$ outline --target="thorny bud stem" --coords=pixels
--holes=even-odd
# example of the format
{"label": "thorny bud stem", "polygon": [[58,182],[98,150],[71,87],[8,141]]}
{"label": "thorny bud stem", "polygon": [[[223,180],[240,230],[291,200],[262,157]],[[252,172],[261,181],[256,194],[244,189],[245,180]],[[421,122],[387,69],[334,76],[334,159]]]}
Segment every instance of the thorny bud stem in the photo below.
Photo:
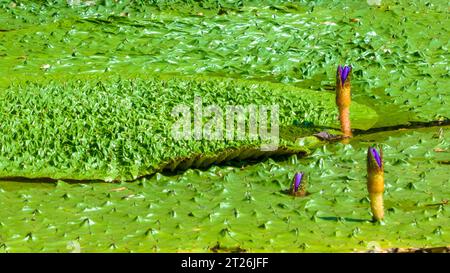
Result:
{"label": "thorny bud stem", "polygon": [[374,221],[381,221],[384,217],[383,195],[384,191],[384,165],[382,159],[383,156],[381,148],[379,154],[375,148],[369,147],[367,154],[367,173],[368,171],[367,180],[367,186],[369,194],[370,204],[373,217]]}
{"label": "thorny bud stem", "polygon": [[342,134],[343,132],[344,137],[348,138],[352,137],[350,118],[351,91],[351,83],[350,85],[351,77],[351,70],[352,70],[350,66],[345,66],[343,67],[339,65],[337,70],[336,83],[336,103],[338,107],[339,111],[339,117],[341,128]]}

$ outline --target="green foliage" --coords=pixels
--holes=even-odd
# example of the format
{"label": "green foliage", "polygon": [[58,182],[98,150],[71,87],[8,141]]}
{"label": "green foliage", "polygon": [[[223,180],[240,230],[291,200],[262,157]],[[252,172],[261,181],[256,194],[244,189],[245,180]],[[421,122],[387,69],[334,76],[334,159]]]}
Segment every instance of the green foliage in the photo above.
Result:
{"label": "green foliage", "polygon": [[[189,139],[176,141],[172,137],[172,126],[179,117],[171,116],[171,112],[179,103],[189,107],[193,117],[194,96],[201,96],[204,106],[217,105],[225,112],[227,105],[279,105],[281,126],[296,127],[294,121],[308,121],[320,126],[336,126],[335,116],[336,112],[332,94],[319,94],[309,91],[280,85],[220,79],[177,79],[139,78],[125,79],[111,75],[108,79],[85,78],[76,80],[49,80],[45,82],[29,82],[15,83],[0,94],[0,124],[2,149],[0,155],[0,176],[42,177],[79,179],[128,180],[153,173],[166,167],[171,168],[185,159],[197,159],[210,157],[209,164],[216,162],[215,158],[230,159],[239,157],[240,153],[251,147],[258,149],[264,140],[229,140],[217,141]],[[300,147],[294,143],[298,137],[305,136],[312,131],[302,131],[286,140],[282,139],[280,145],[286,148],[291,147],[291,153],[304,153],[308,151],[308,147]],[[355,112],[370,111],[366,107],[355,105]],[[227,157],[236,149],[242,149],[233,157]],[[366,115],[360,118],[369,122]],[[195,166],[201,163],[190,162]]]}
{"label": "green foliage", "polygon": [[[366,1],[293,1],[289,4],[282,1],[242,1],[242,7],[235,1],[157,1],[153,4],[131,5],[124,1],[104,1],[96,4],[67,7],[66,0],[47,6],[24,2],[14,8],[9,8],[9,1],[0,12],[0,22],[4,31],[0,33],[0,69],[4,72],[0,78],[0,86],[13,76],[55,74],[101,73],[108,70],[120,73],[127,71],[216,76],[253,79],[285,83],[307,89],[324,91],[333,89],[337,63],[353,65],[352,89],[353,99],[374,108],[383,118],[378,120],[377,127],[404,124],[414,121],[424,122],[450,119],[450,98],[447,91],[449,85],[448,46],[449,20],[445,1],[403,1],[384,1],[381,7],[369,6]],[[225,10],[198,7],[214,6],[222,2]],[[49,69],[40,68],[48,63]]]}
{"label": "green foliage", "polygon": [[[260,142],[172,142],[166,138],[171,121],[170,111],[176,103],[192,103],[194,95],[201,94],[206,104],[280,103],[281,111],[281,152],[305,154],[322,142],[311,136],[321,126],[337,128],[333,89],[336,64],[352,65],[352,126],[359,129],[420,122],[448,120],[450,116],[448,50],[449,17],[447,3],[439,0],[383,1],[381,7],[368,6],[366,1],[236,1],[232,0],[78,1],[0,1],[0,162],[0,206],[7,209],[0,210],[0,252],[147,251],[364,251],[388,247],[418,247],[441,246],[449,242],[448,176],[448,128],[378,133],[353,138],[350,145],[327,145],[304,158],[291,157],[286,162],[269,160],[241,168],[213,166],[206,171],[190,169],[181,174],[165,175],[158,172],[166,168],[204,167],[219,160],[251,156]],[[366,148],[375,142],[383,144],[386,171],[386,222],[372,225],[365,184]],[[115,180],[127,180],[151,173],[157,173],[132,183],[41,183],[42,179],[26,184],[8,181],[3,176],[15,176]],[[297,171],[305,171],[310,179],[306,198],[293,198],[284,194]],[[181,75],[195,75],[193,79],[180,78]],[[145,76],[150,73],[164,76],[154,78]]]}
{"label": "green foliage", "polygon": [[[204,171],[191,169],[179,175],[157,175],[131,183],[112,184],[108,183],[34,183],[0,182],[0,206],[7,209],[0,210],[0,251],[9,252],[148,252],[209,252],[219,243],[221,251],[244,250],[248,252],[340,252],[365,251],[396,247],[429,247],[446,245],[450,240],[448,225],[450,210],[443,201],[450,195],[448,183],[448,165],[438,163],[447,158],[450,145],[447,138],[435,138],[436,128],[380,133],[356,137],[349,145],[331,144],[317,150],[307,158],[293,158],[283,161],[266,160],[243,168],[214,166]],[[386,218],[384,225],[372,224],[366,188],[366,148],[374,138],[383,146],[386,184],[385,201]],[[294,173],[303,171],[309,176],[308,191],[309,195],[303,198],[296,198],[284,193],[290,187]],[[416,189],[408,189],[407,184],[413,184]],[[448,126],[443,133],[450,133]]]}

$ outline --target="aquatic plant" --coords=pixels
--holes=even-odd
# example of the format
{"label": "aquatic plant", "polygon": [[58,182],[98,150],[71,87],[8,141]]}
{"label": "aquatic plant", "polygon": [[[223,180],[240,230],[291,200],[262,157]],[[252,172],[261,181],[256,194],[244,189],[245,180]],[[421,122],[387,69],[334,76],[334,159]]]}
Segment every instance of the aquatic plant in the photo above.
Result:
{"label": "aquatic plant", "polygon": [[372,214],[375,221],[381,221],[384,217],[383,197],[384,187],[384,169],[382,149],[380,148],[380,153],[378,153],[377,149],[369,146],[367,154],[367,173],[368,171],[367,180],[367,186],[368,190]]}
{"label": "aquatic plant", "polygon": [[304,177],[305,177],[304,173],[305,172],[295,173],[293,181],[291,185],[290,191],[289,191],[291,195],[296,196],[305,196],[306,194],[306,185]]}
{"label": "aquatic plant", "polygon": [[341,128],[342,134],[343,132],[344,137],[352,137],[350,118],[351,91],[351,86],[350,82],[351,78],[351,72],[352,68],[349,66],[343,66],[339,65],[337,70],[336,85],[336,103],[339,109],[339,117]]}
{"label": "aquatic plant", "polygon": [[[156,77],[128,79],[110,75],[103,79],[96,77],[61,81],[14,83],[0,94],[0,128],[3,133],[0,137],[2,148],[0,155],[0,177],[18,176],[31,178],[48,177],[55,179],[97,179],[109,181],[133,180],[139,177],[169,169],[186,169],[193,165],[199,167],[234,159],[263,156],[265,152],[259,150],[264,141],[262,137],[213,141],[191,137],[177,140],[173,138],[173,126],[182,118],[173,115],[173,110],[180,105],[187,109],[187,115],[192,115],[195,96],[201,97],[203,109],[213,105],[225,113],[228,106],[267,105],[280,105],[279,121],[281,127],[291,126],[295,119],[303,119],[307,116],[318,125],[333,124],[333,113],[332,96],[324,94],[319,97],[315,91],[301,91],[283,86],[234,80],[169,78],[165,79]],[[308,148],[297,144],[281,135],[279,149],[269,153],[306,153]],[[216,119],[200,125],[199,131],[203,133],[220,116],[216,114]],[[194,113],[200,112],[201,106]]]}

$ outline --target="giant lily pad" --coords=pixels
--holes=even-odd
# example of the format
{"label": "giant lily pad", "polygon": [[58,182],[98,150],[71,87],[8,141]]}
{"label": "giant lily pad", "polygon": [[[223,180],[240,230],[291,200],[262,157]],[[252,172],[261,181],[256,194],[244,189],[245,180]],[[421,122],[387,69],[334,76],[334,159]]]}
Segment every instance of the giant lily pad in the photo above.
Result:
{"label": "giant lily pad", "polygon": [[[449,218],[448,197],[450,193],[448,182],[448,165],[440,163],[450,158],[448,138],[443,137],[450,132],[448,127],[441,132],[435,128],[421,130],[380,133],[358,137],[350,145],[328,144],[302,160],[294,156],[285,161],[268,160],[241,168],[215,166],[203,171],[191,169],[181,174],[168,176],[160,174],[131,183],[112,184],[108,183],[77,184],[57,183],[35,183],[27,185],[15,182],[0,182],[0,205],[9,209],[0,210],[0,250],[8,252],[77,252],[130,252],[196,252],[219,251],[282,252],[377,251],[385,248],[434,247],[449,245],[450,237],[447,227]],[[366,188],[366,148],[373,140],[378,138],[384,149],[386,187],[385,198],[386,219],[383,225],[372,223]],[[294,173],[304,171],[308,177],[308,195],[301,199],[283,193],[290,187]]]}
{"label": "giant lily pad", "polygon": [[[0,174],[4,177],[21,177],[32,178],[47,177],[56,179],[121,180],[130,180],[166,169],[187,168],[191,166],[202,167],[236,158],[242,159],[259,156],[296,153],[305,154],[310,147],[299,145],[297,138],[308,136],[312,131],[304,131],[300,125],[306,121],[316,126],[336,127],[336,113],[333,96],[326,93],[318,94],[314,92],[282,85],[246,82],[227,79],[183,79],[169,78],[165,79],[151,78],[145,79],[135,78],[129,79],[115,78],[111,75],[107,80],[85,78],[78,80],[16,83],[0,94],[0,127],[3,133],[0,137],[2,145],[0,156]],[[259,152],[261,145],[265,143],[263,138],[249,140],[249,118],[247,114],[244,140],[227,139],[225,131],[227,107],[239,105],[245,107],[252,104],[256,107],[278,105],[280,127],[298,128],[300,132],[291,139],[280,138],[278,150],[267,152]],[[188,124],[191,133],[195,128],[194,117],[199,110],[195,104],[195,97],[201,98],[201,104],[205,108],[214,104],[224,112],[220,119],[223,130],[221,140],[196,139],[193,132],[188,139],[173,139],[173,125],[182,118],[171,114],[178,105],[185,105],[189,113]],[[377,117],[373,110],[355,103],[353,107],[354,119],[359,124],[373,124]],[[204,117],[200,125],[200,134],[211,119]],[[268,127],[273,123],[269,118]]]}
{"label": "giant lily pad", "polygon": [[157,1],[152,4],[131,5],[124,1],[104,4],[67,6],[67,1],[53,1],[44,5],[27,1],[11,8],[10,1],[4,2],[0,14],[3,30],[0,34],[0,67],[3,72],[0,79],[0,86],[13,76],[56,74],[102,73],[107,70],[122,73],[126,71],[167,73],[188,75],[201,74],[281,82],[313,90],[327,90],[333,88],[337,63],[353,65],[353,98],[375,109],[382,118],[377,121],[377,127],[407,124],[414,121],[425,122],[450,119],[448,51],[448,37],[450,23],[446,3],[436,0],[411,4],[406,0],[387,2],[380,6],[369,6],[366,1],[343,2],[319,1],[292,4],[279,1],[232,1],[224,8],[224,1],[179,1]]}

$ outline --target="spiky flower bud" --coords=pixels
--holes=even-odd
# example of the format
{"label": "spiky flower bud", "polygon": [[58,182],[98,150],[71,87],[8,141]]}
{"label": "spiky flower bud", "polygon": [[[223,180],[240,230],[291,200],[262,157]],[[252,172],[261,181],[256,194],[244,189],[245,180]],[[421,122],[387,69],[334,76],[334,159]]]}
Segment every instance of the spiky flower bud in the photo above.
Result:
{"label": "spiky flower bud", "polygon": [[384,169],[382,149],[380,148],[380,153],[378,153],[377,149],[369,146],[367,154],[367,185],[373,218],[374,220],[378,221],[384,218],[383,196],[384,190]]}
{"label": "spiky flower bud", "polygon": [[352,135],[351,131],[350,116],[351,92],[351,83],[350,85],[351,78],[351,74],[352,68],[349,66],[343,66],[339,65],[337,70],[336,81],[336,103],[339,109],[339,118],[341,126],[341,130],[345,137],[351,137]]}
{"label": "spiky flower bud", "polygon": [[294,178],[290,189],[290,194],[294,196],[305,196],[306,194],[306,185],[303,172],[302,172],[294,174]]}

